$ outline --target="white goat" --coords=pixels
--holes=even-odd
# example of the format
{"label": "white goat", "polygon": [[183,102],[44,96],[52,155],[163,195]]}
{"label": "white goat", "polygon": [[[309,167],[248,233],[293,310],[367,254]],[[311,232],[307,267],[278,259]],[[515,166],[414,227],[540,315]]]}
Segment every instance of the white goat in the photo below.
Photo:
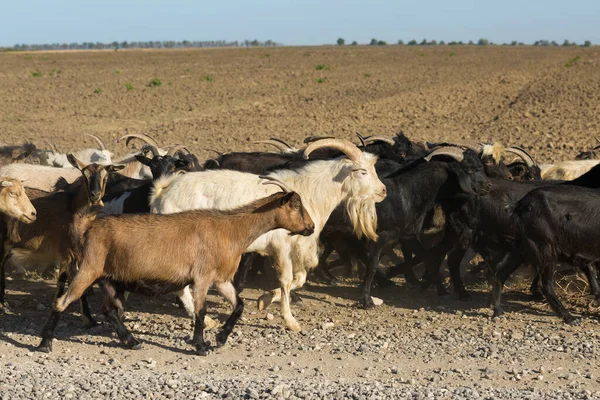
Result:
{"label": "white goat", "polygon": [[63,178],[69,183],[71,183],[81,176],[80,171],[74,168],[60,168],[31,164],[11,164],[0,167],[0,176],[4,176],[16,179],[23,179],[25,187],[49,192],[53,191],[56,183],[59,178]]}
{"label": "white goat", "polygon": [[[99,145],[99,148],[88,148],[73,152],[72,153],[76,158],[87,164],[95,163],[102,165],[110,165],[112,162],[112,154],[106,147],[105,143],[97,136],[89,134],[83,134],[97,141]],[[49,164],[55,167],[64,168],[72,168],[67,158],[67,154],[62,153],[58,151],[55,145],[48,141],[47,142],[51,148],[51,152],[47,156]]]}
{"label": "white goat", "polygon": [[546,164],[540,165],[542,179],[547,180],[573,180],[584,174],[597,165],[600,164],[600,160],[575,160],[571,161],[565,161],[552,164]]}
{"label": "white goat", "polygon": [[[275,301],[281,301],[281,312],[287,328],[297,332],[302,328],[291,314],[289,303],[290,290],[301,287],[306,280],[307,270],[316,267],[318,263],[318,245],[319,235],[331,213],[340,203],[345,202],[348,214],[358,236],[365,236],[372,240],[377,240],[376,229],[377,222],[375,203],[383,200],[386,195],[385,185],[378,178],[374,167],[377,157],[369,153],[363,153],[350,141],[338,139],[325,139],[313,143],[304,150],[304,158],[308,157],[314,150],[325,147],[337,148],[349,157],[330,160],[314,161],[296,170],[279,170],[268,175],[269,179],[278,181],[300,195],[315,224],[315,233],[309,237],[291,236],[284,230],[275,230],[259,237],[246,251],[260,253],[271,257],[277,271],[281,287],[265,294],[259,300],[259,309],[263,309]],[[152,213],[172,213],[195,209],[232,209],[275,192],[273,185],[260,185],[264,181],[257,175],[227,170],[211,170],[161,178],[155,182],[150,204]]]}

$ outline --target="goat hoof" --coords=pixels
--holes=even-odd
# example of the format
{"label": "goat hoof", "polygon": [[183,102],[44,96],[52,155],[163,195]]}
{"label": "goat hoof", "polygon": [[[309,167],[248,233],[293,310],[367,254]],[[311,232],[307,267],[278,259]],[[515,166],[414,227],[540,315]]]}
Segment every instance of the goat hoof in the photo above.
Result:
{"label": "goat hoof", "polygon": [[197,344],[196,347],[196,354],[200,356],[207,356],[210,350],[210,347],[208,343],[204,343],[202,344]]}
{"label": "goat hoof", "polygon": [[128,349],[135,350],[139,350],[142,348],[142,344],[140,342],[133,338],[131,338],[125,343],[125,347]]}
{"label": "goat hoof", "polygon": [[572,317],[568,317],[570,318],[565,318],[565,323],[572,326],[578,326],[580,325],[580,321],[578,318]]}
{"label": "goat hoof", "polygon": [[37,350],[43,352],[47,353],[51,353],[52,351],[52,340],[50,339],[45,339],[45,337],[37,348]]}
{"label": "goat hoof", "polygon": [[368,299],[363,299],[362,303],[362,307],[365,309],[372,309],[376,307],[370,295]]}
{"label": "goat hoof", "polygon": [[221,333],[217,334],[216,341],[216,347],[221,347],[225,345],[227,341],[228,337],[224,332],[219,332]]}
{"label": "goat hoof", "polygon": [[500,318],[504,316],[504,312],[500,310],[495,310],[493,315],[492,317],[492,321],[496,321],[500,319]]}
{"label": "goat hoof", "polygon": [[257,306],[260,311],[264,310],[272,304],[273,294],[271,293],[266,293],[259,297]]}
{"label": "goat hoof", "polygon": [[208,356],[209,351],[210,350],[202,348],[204,349],[196,349],[196,355],[206,357],[204,356]]}
{"label": "goat hoof", "polygon": [[285,323],[286,327],[290,330],[294,332],[300,332],[302,329],[301,325],[294,319],[295,320],[286,320]]}
{"label": "goat hoof", "polygon": [[296,292],[292,291],[290,293],[290,297],[291,303],[296,305],[303,306],[304,304],[302,299]]}

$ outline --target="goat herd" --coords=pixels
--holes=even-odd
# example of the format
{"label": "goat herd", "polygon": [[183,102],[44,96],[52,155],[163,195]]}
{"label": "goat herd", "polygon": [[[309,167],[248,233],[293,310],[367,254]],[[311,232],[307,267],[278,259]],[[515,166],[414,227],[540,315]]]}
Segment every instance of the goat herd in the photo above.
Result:
{"label": "goat herd", "polygon": [[[425,287],[436,285],[441,295],[447,291],[440,277],[440,266],[446,257],[453,287],[463,301],[471,298],[462,283],[460,264],[470,248],[482,256],[492,277],[494,318],[502,314],[501,297],[504,282],[522,264],[533,264],[538,274],[531,289],[538,290],[567,324],[577,322],[556,297],[553,287],[553,272],[558,261],[571,263],[585,271],[593,295],[600,301],[600,289],[595,263],[600,257],[600,162],[593,159],[568,161],[552,165],[539,165],[523,148],[474,143],[416,143],[400,132],[392,139],[378,136],[362,137],[358,146],[347,140],[324,137],[307,137],[304,149],[296,149],[275,138],[265,142],[278,147],[278,152],[232,152],[206,161],[203,165],[184,145],[162,147],[148,134],[131,134],[119,139],[129,146],[135,139],[145,142],[142,148],[116,161],[97,136],[99,147],[62,155],[50,142],[48,151],[30,144],[0,147],[0,177],[1,248],[0,301],[4,304],[6,266],[22,270],[58,271],[56,299],[42,333],[41,350],[51,351],[54,331],[65,309],[79,299],[85,325],[96,325],[86,298],[91,285],[99,284],[104,296],[102,311],[128,349],[141,347],[122,321],[127,292],[157,295],[175,292],[194,321],[193,343],[199,355],[211,350],[204,340],[207,292],[213,285],[234,309],[217,336],[217,346],[225,343],[245,307],[239,295],[248,270],[258,264],[262,255],[272,259],[281,287],[262,295],[257,303],[261,310],[278,301],[285,325],[294,332],[302,329],[290,311],[290,302],[312,269],[333,282],[326,260],[334,250],[344,264],[356,267],[361,262],[365,267],[361,303],[366,308],[374,307],[371,289],[374,279],[383,282],[398,274]],[[394,248],[401,245],[404,261],[383,271],[378,268],[383,255],[395,256]],[[425,272],[420,280],[414,275],[413,266],[424,262]],[[593,152],[586,152],[580,158],[593,158]],[[319,258],[319,244],[325,248]]]}

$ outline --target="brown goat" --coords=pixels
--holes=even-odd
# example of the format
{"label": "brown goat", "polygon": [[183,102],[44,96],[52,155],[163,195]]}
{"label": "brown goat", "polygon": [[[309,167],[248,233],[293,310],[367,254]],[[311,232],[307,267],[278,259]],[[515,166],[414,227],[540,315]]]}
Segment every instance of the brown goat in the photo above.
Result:
{"label": "brown goat", "polygon": [[[121,169],[121,166],[107,166],[95,164],[85,165],[69,153],[68,158],[70,163],[81,171],[82,176],[71,184],[62,183],[61,187],[64,191],[52,193],[46,196],[34,199],[32,203],[37,211],[37,219],[33,222],[26,225],[10,220],[0,231],[8,231],[8,235],[4,239],[4,245],[0,249],[0,279],[3,283],[5,279],[5,268],[8,262],[18,268],[26,269],[32,266],[39,267],[46,271],[59,265],[63,268],[68,265],[71,258],[70,250],[69,227],[73,220],[74,213],[89,205],[101,204],[101,200],[104,193],[109,172]],[[0,299],[4,299],[4,286],[0,293]],[[92,321],[84,320],[89,325]]]}
{"label": "brown goat", "polygon": [[[51,343],[55,327],[66,308],[83,295],[94,282],[99,281],[105,293],[105,301],[102,310],[115,329],[122,343],[129,348],[139,348],[140,344],[127,329],[119,317],[124,307],[124,290],[153,295],[181,290],[188,284],[193,284],[194,302],[196,316],[193,340],[198,354],[206,355],[209,349],[203,335],[206,310],[205,299],[209,289],[214,283],[219,293],[231,303],[234,309],[221,331],[217,336],[217,346],[224,344],[243,310],[243,303],[232,284],[242,254],[251,243],[264,233],[279,228],[287,229],[294,234],[311,235],[314,230],[314,223],[302,203],[300,196],[294,192],[279,192],[230,211],[197,210],[165,215],[151,214],[135,214],[108,216],[94,220],[95,213],[78,215],[73,226],[72,241],[79,264],[77,269],[74,261],[71,269],[59,276],[59,287],[53,311],[42,333],[41,350],[51,351]],[[68,274],[74,274],[67,291],[63,293]]]}

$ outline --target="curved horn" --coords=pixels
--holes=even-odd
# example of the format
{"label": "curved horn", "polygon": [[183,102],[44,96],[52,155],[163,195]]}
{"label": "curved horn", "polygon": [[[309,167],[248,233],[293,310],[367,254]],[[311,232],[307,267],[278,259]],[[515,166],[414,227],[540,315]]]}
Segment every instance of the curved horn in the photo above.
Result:
{"label": "curved horn", "polygon": [[383,136],[382,136],[375,135],[364,138],[364,140],[366,144],[370,144],[374,142],[379,141],[386,143],[390,145],[394,145],[395,144],[394,140],[391,139]]}
{"label": "curved horn", "polygon": [[284,192],[288,193],[293,192],[286,184],[278,179],[263,175],[260,175],[259,178],[262,179],[266,180],[268,182],[263,182],[263,185],[273,184],[279,186]]}
{"label": "curved horn", "polygon": [[344,139],[335,139],[329,138],[316,141],[307,146],[303,153],[304,158],[308,159],[310,154],[314,151],[321,148],[333,148],[338,150],[342,152],[352,161],[356,163],[360,162],[362,155],[362,151],[354,144],[348,140]]}
{"label": "curved horn", "polygon": [[95,140],[96,140],[99,145],[99,149],[101,150],[105,150],[107,149],[105,144],[103,141],[103,140],[96,136],[91,134],[84,134],[84,136],[87,136]]}
{"label": "curved horn", "polygon": [[528,167],[531,167],[538,164],[536,162],[533,158],[526,150],[517,146],[512,146],[505,149],[505,152],[513,153],[514,154],[521,158],[525,162]]}
{"label": "curved horn", "polygon": [[184,149],[188,154],[191,154],[191,152],[186,146],[181,144],[178,144],[171,147],[166,155],[173,156]]}
{"label": "curved horn", "polygon": [[137,134],[133,133],[135,134],[128,134],[118,138],[116,142],[119,143],[121,140],[126,139],[126,145],[127,147],[129,143],[132,139],[136,138],[141,140],[150,145],[154,146],[158,149],[160,147],[156,141],[153,138],[148,135],[144,134]]}
{"label": "curved horn", "polygon": [[358,132],[356,132],[356,134],[361,143],[361,146],[364,147],[365,147],[367,143],[364,137]]}
{"label": "curved horn", "polygon": [[294,147],[293,147],[284,141],[280,139],[276,138],[270,138],[268,139],[282,144],[288,148],[289,149],[294,150]]}
{"label": "curved horn", "polygon": [[481,143],[473,141],[463,141],[456,143],[460,146],[465,147],[479,154],[483,151],[483,149],[484,145]]}
{"label": "curved horn", "polygon": [[483,144],[472,141],[464,141],[460,142],[441,142],[437,143],[425,142],[428,149],[432,150],[439,147],[460,147],[472,150],[477,153],[480,153],[483,149]]}
{"label": "curved horn", "polygon": [[288,150],[288,149],[284,147],[278,142],[274,142],[270,139],[271,140],[265,140],[255,141],[254,144],[267,144],[276,147],[280,152],[284,152]]}
{"label": "curved horn", "polygon": [[140,149],[140,153],[144,154],[148,151],[151,151],[154,157],[160,156],[160,154],[158,150],[155,146],[149,145],[145,145]]}
{"label": "curved horn", "polygon": [[307,136],[303,141],[303,143],[307,144],[310,143],[320,140],[327,139],[332,139],[336,137],[330,136]]}
{"label": "curved horn", "polygon": [[51,149],[53,153],[60,153],[57,149],[56,145],[49,140],[48,139],[44,139],[44,141]]}
{"label": "curved horn", "polygon": [[464,155],[463,150],[457,147],[451,146],[442,146],[444,147],[439,147],[435,149],[428,155],[423,158],[429,162],[434,157],[439,155],[443,155],[448,156],[453,158],[457,161],[460,162],[464,159]]}
{"label": "curved horn", "polygon": [[211,148],[202,148],[202,150],[215,152],[218,156],[222,156],[224,153]]}

